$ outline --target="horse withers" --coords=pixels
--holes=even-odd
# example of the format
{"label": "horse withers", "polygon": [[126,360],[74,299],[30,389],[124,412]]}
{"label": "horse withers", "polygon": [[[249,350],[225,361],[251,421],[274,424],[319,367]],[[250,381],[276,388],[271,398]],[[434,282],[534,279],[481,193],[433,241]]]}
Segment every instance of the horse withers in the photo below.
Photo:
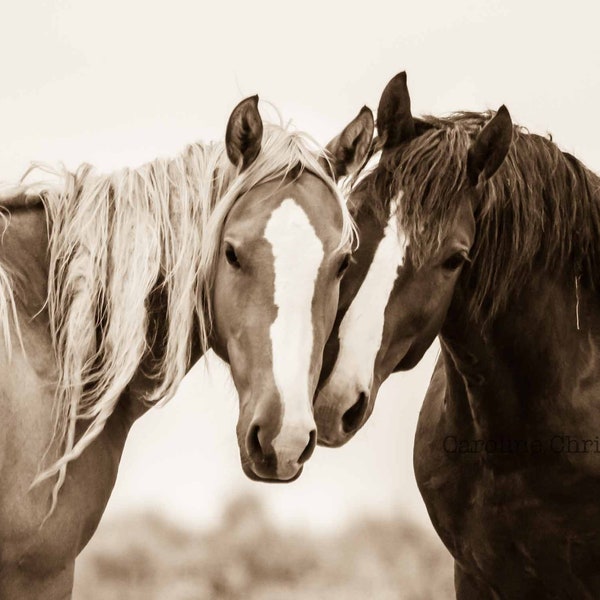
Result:
{"label": "horse withers", "polygon": [[328,146],[328,158],[305,136],[261,121],[255,96],[239,103],[229,119],[225,144],[194,144],[174,160],[157,160],[141,167],[101,176],[85,165],[74,173],[61,172],[59,185],[27,185],[3,199],[4,230],[0,248],[0,318],[5,342],[0,347],[0,598],[70,598],[75,557],[94,533],[112,489],[125,440],[133,421],[154,404],[172,397],[185,373],[207,348],[212,347],[229,362],[240,397],[239,446],[244,471],[255,480],[289,481],[297,477],[316,443],[311,401],[320,370],[323,347],[334,320],[340,280],[353,239],[352,224],[334,180],[361,164],[371,140],[374,120],[365,110]]}
{"label": "horse withers", "polygon": [[[442,349],[418,421],[414,454],[415,476],[434,526],[454,558],[457,598],[596,598],[600,596],[600,452],[596,451],[600,421],[598,313],[597,293],[600,269],[600,178],[548,139],[514,126],[504,106],[495,113],[461,113],[442,119],[412,117],[404,73],[391,80],[382,96],[377,117],[381,156],[377,166],[363,176],[350,196],[362,245],[343,282],[335,331],[326,351],[324,371],[330,375],[317,399],[315,413],[321,442],[331,446],[343,444],[363,425],[371,411],[379,385],[394,371],[413,367],[438,333]],[[360,338],[356,326],[370,336],[360,370],[338,362],[350,353],[343,349]],[[378,299],[371,312],[360,310],[361,295]],[[353,314],[362,314],[370,323],[354,324]]]}

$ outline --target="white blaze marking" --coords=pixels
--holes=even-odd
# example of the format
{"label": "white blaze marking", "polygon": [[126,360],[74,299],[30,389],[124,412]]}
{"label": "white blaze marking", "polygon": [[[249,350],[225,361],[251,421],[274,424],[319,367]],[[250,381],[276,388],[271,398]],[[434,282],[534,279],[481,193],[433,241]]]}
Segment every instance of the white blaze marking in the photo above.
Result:
{"label": "white blaze marking", "polygon": [[296,454],[289,459],[295,461],[309,441],[309,433],[315,427],[312,411],[312,399],[309,393],[309,374],[313,343],[312,302],[318,272],[324,256],[323,245],[303,209],[292,199],[285,199],[272,214],[266,226],[264,236],[271,245],[274,258],[274,302],[278,308],[277,316],[270,329],[272,348],[274,378],[282,401],[283,418],[280,431],[273,441],[273,447],[278,456],[284,457],[287,450]]}
{"label": "white blaze marking", "polygon": [[337,360],[331,375],[323,391],[324,394],[334,394],[341,388],[345,390],[351,385],[353,392],[369,392],[371,388],[376,357],[381,345],[384,327],[385,310],[397,276],[397,270],[404,262],[406,246],[406,240],[403,232],[398,230],[396,213],[397,201],[391,203],[388,221],[364,281],[339,326],[339,351]]}

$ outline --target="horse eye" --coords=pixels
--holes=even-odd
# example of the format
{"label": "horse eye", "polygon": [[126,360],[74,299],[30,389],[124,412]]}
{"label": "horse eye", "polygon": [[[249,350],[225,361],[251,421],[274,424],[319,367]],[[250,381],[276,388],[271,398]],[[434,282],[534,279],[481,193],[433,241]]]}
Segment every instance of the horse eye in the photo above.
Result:
{"label": "horse eye", "polygon": [[445,260],[442,264],[442,268],[446,270],[453,271],[457,269],[464,264],[467,258],[462,252],[456,252]]}
{"label": "horse eye", "polygon": [[348,268],[350,264],[351,260],[351,254],[347,254],[343,257],[342,262],[341,262],[337,272],[337,276],[338,278],[342,277],[345,272]]}
{"label": "horse eye", "polygon": [[233,247],[230,243],[226,243],[225,248],[225,256],[228,263],[233,267],[237,269],[241,268],[237,255]]}

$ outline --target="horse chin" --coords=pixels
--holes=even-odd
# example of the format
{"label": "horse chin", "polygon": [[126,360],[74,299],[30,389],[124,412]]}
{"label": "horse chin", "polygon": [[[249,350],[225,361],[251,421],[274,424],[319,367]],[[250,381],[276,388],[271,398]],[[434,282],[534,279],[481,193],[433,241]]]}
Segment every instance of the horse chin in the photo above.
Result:
{"label": "horse chin", "polygon": [[332,440],[320,438],[318,436],[317,443],[318,445],[323,447],[330,448],[338,448],[344,445],[353,438],[356,432],[355,430],[354,432],[350,433],[342,439],[336,439]]}
{"label": "horse chin", "polygon": [[297,480],[303,472],[303,466],[301,466],[294,476],[288,479],[282,479],[274,477],[262,476],[256,473],[253,469],[249,461],[242,459],[242,469],[245,475],[251,480],[256,482],[280,484],[291,483]]}
{"label": "horse chin", "polygon": [[399,362],[393,370],[393,373],[410,370],[417,365],[433,342],[433,338],[424,342],[418,342],[411,345],[408,351]]}

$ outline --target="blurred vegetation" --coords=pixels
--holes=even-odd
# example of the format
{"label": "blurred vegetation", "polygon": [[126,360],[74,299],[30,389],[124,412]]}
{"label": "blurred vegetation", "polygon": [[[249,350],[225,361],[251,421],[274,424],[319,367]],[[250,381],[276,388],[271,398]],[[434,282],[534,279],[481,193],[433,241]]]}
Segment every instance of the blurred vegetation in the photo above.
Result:
{"label": "blurred vegetation", "polygon": [[404,520],[360,520],[341,532],[319,536],[300,532],[281,531],[271,523],[263,506],[253,496],[235,499],[228,507],[218,528],[208,531],[189,531],[153,514],[138,515],[103,525],[77,562],[74,600],[326,600],[400,599],[421,600],[454,598],[451,557],[438,540]]}

